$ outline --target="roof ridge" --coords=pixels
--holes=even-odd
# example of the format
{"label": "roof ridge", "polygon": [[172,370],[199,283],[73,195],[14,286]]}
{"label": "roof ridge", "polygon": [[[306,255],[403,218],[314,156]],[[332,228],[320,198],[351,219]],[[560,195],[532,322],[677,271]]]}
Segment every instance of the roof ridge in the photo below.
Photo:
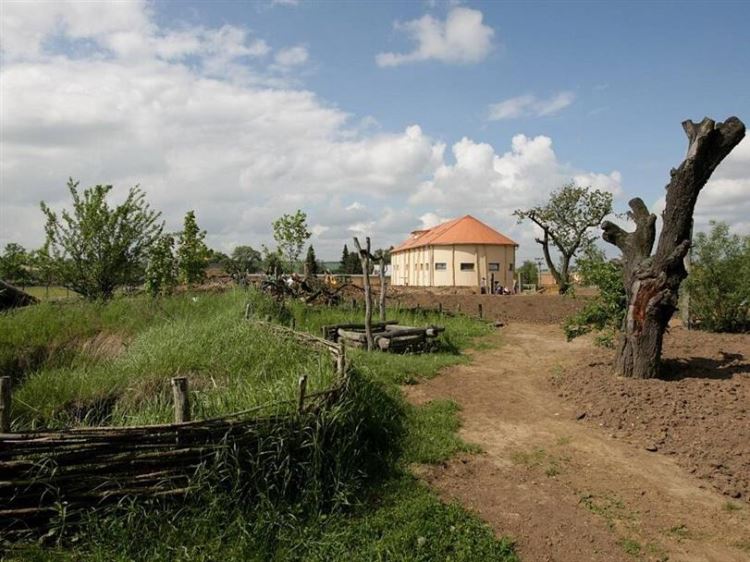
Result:
{"label": "roof ridge", "polygon": [[412,231],[413,234],[420,232],[406,240],[392,250],[397,252],[420,247],[459,244],[511,245],[518,246],[518,244],[497,230],[470,214],[462,216],[443,222],[431,228],[420,231]]}

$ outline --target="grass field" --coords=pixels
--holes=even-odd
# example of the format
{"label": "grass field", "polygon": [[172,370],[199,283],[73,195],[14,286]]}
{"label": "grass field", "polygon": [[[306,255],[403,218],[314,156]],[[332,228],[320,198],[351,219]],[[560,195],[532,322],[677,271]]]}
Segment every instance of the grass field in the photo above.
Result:
{"label": "grass field", "polygon": [[[254,496],[254,500],[237,501],[238,494],[213,487],[184,506],[129,505],[114,514],[94,516],[72,543],[66,541],[55,547],[25,546],[5,554],[8,559],[50,560],[516,560],[509,542],[496,540],[488,527],[458,506],[445,505],[408,473],[410,463],[441,462],[458,451],[474,449],[457,438],[457,406],[446,401],[415,407],[405,403],[397,384],[435,375],[442,366],[467,361],[461,352],[491,329],[485,324],[465,317],[443,318],[430,314],[389,311],[389,318],[406,325],[442,324],[447,327],[435,353],[402,355],[350,351],[355,366],[353,394],[344,414],[332,459],[360,459],[354,468],[337,472],[330,502],[289,503],[270,496]],[[247,301],[260,317],[270,316],[281,324],[295,322],[297,328],[318,335],[321,325],[361,320],[362,311],[345,308],[316,308],[293,302],[282,308],[260,294],[238,290],[220,294],[183,295],[155,301],[141,297],[117,299],[107,304],[49,302],[0,316],[0,370],[15,377],[13,412],[15,428],[46,425],[151,423],[171,420],[170,376],[188,375],[197,417],[217,415],[269,401],[294,398],[298,374],[308,372],[313,389],[326,387],[333,379],[333,370],[319,354],[267,333],[241,318]]]}
{"label": "grass field", "polygon": [[277,408],[290,409],[297,390],[297,379],[305,372],[309,378],[308,387],[313,391],[328,388],[334,379],[334,370],[328,357],[259,328],[242,317],[244,295],[238,292],[219,295],[181,296],[159,302],[144,298],[122,299],[103,305],[83,303],[60,305],[45,303],[1,318],[3,347],[16,349],[16,356],[5,355],[6,363],[18,363],[18,353],[47,358],[40,367],[19,378],[15,391],[12,414],[15,429],[40,426],[55,427],[70,425],[133,425],[170,422],[172,418],[170,378],[179,375],[189,376],[195,418],[212,417],[277,401],[290,401]]}
{"label": "grass field", "polygon": [[58,286],[30,286],[21,288],[29,294],[41,300],[51,300],[74,299],[78,299],[78,294],[64,287]]}

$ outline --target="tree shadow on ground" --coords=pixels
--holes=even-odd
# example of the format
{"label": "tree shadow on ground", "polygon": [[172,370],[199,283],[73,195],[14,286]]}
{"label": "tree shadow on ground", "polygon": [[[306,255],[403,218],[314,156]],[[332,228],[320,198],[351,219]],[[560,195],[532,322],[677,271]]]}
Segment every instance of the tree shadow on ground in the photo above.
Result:
{"label": "tree shadow on ground", "polygon": [[707,357],[694,357],[675,359],[664,359],[661,378],[668,381],[676,381],[691,378],[722,380],[730,379],[735,375],[745,374],[750,376],[750,364],[743,354],[721,352],[721,358]]}

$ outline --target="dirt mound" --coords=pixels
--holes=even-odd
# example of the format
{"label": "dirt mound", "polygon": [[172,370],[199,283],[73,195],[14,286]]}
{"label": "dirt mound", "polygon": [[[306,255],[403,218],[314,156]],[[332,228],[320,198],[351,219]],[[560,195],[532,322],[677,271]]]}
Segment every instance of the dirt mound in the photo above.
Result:
{"label": "dirt mound", "polygon": [[506,322],[553,323],[560,323],[583,307],[587,301],[587,297],[582,296],[572,297],[564,297],[557,294],[509,295],[492,295],[466,294],[467,290],[449,289],[453,292],[436,291],[394,290],[389,296],[389,302],[411,307],[418,305],[424,308],[437,308],[440,303],[445,311],[460,311],[468,314],[477,315],[481,303],[484,318]]}
{"label": "dirt mound", "polygon": [[612,374],[611,353],[593,349],[574,366],[566,368],[553,382],[562,397],[575,403],[585,421],[603,428],[614,437],[628,441],[652,451],[674,456],[677,462],[693,474],[710,482],[716,489],[730,497],[750,501],[750,335],[705,333],[673,327],[666,338],[664,347],[665,375],[661,380],[635,380],[616,377]]}

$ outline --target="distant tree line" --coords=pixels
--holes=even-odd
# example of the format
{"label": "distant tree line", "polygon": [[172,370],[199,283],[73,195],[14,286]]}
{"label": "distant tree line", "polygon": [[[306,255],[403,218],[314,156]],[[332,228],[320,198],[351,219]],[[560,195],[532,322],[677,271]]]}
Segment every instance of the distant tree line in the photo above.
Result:
{"label": "distant tree line", "polygon": [[[346,243],[344,245],[337,273],[346,275],[357,274],[362,274],[362,267],[358,253],[355,251],[350,252]],[[391,264],[391,257],[390,255],[392,248],[387,249],[378,249],[373,252],[373,255],[378,262],[383,255],[385,258],[385,264]]]}
{"label": "distant tree line", "polygon": [[67,185],[72,201],[71,210],[55,211],[42,201],[41,208],[46,218],[44,245],[37,250],[28,251],[18,243],[7,243],[0,257],[0,278],[22,288],[30,285],[63,286],[90,300],[108,300],[121,288],[143,286],[150,295],[157,296],[171,294],[179,284],[190,286],[202,283],[206,278],[207,269],[212,266],[221,268],[238,281],[248,274],[262,272],[273,274],[298,272],[301,265],[308,274],[316,274],[324,269],[316,258],[314,248],[310,244],[303,264],[299,259],[310,234],[303,211],[283,215],[272,224],[276,249],[270,250],[264,246],[262,253],[248,245],[236,246],[229,255],[208,248],[205,242],[207,232],[200,228],[194,210],[186,212],[181,232],[165,232],[160,212],[152,210],[139,186],[131,188],[122,204],[112,206],[108,201],[112,185],[98,185],[85,189],[79,189],[79,183],[70,178]]}

